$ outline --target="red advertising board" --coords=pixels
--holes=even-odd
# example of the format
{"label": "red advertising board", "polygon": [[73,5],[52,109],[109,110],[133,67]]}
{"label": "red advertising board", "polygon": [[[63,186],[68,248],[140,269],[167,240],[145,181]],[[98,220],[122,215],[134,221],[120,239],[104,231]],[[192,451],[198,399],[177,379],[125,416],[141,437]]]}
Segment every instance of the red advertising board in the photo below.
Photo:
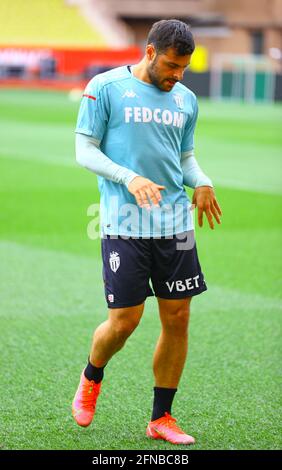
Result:
{"label": "red advertising board", "polygon": [[54,59],[56,63],[56,70],[59,74],[71,76],[83,73],[86,67],[91,66],[117,66],[127,64],[135,63],[140,60],[142,54],[140,48],[136,46],[123,49],[65,49],[61,48],[37,47],[5,46],[0,46],[0,66],[10,65],[19,66],[23,66],[35,71],[42,59]]}

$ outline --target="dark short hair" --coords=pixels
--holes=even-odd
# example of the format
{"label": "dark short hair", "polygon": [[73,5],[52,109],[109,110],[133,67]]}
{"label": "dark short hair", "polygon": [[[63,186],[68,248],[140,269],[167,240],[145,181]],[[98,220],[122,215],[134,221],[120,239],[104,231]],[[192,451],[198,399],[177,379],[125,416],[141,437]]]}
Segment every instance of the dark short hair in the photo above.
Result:
{"label": "dark short hair", "polygon": [[147,44],[153,44],[156,50],[157,54],[164,53],[167,49],[172,47],[176,50],[176,54],[181,56],[186,55],[191,55],[195,49],[195,45],[194,41],[193,36],[188,25],[180,20],[172,19],[167,20],[162,20],[154,23],[148,35]]}

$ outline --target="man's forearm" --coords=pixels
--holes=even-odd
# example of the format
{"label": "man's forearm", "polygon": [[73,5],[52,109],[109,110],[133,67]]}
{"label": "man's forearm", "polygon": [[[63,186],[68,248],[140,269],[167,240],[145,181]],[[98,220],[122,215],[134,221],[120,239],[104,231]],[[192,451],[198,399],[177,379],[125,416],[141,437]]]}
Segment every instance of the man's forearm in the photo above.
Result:
{"label": "man's forearm", "polygon": [[198,164],[196,159],[192,151],[182,154],[181,162],[181,166],[183,173],[183,181],[185,185],[192,188],[196,188],[202,186],[208,186],[213,187],[212,181],[204,173]]}
{"label": "man's forearm", "polygon": [[81,165],[98,175],[110,180],[127,186],[138,175],[134,172],[126,168],[115,163],[102,152],[99,147],[99,143],[93,138],[84,134],[76,133],[76,161]]}

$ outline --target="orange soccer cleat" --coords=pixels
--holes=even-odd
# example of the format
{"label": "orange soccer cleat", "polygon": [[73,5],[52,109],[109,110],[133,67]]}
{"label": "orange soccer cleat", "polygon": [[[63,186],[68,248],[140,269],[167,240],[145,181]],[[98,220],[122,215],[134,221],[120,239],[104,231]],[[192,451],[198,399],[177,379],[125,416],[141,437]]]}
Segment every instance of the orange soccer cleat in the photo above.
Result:
{"label": "orange soccer cleat", "polygon": [[194,444],[195,440],[193,437],[186,434],[176,425],[176,419],[166,412],[164,416],[154,421],[150,421],[147,427],[146,434],[149,437],[155,439],[162,439],[167,441],[173,444],[183,444],[187,445]]}
{"label": "orange soccer cleat", "polygon": [[80,382],[72,404],[72,413],[75,420],[80,426],[86,427],[90,425],[93,419],[95,411],[97,399],[101,390],[101,386],[102,382],[98,384],[93,381],[94,380],[89,381],[85,376],[83,371],[81,375]]}

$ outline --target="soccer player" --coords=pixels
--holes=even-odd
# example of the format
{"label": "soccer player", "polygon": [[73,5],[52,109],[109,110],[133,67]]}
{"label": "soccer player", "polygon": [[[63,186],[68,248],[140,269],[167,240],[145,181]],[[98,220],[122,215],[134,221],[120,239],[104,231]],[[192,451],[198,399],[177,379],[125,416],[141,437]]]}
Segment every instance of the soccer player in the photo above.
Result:
{"label": "soccer player", "polygon": [[[78,163],[97,174],[101,196],[100,220],[102,239],[103,275],[109,318],[95,330],[87,366],[82,372],[79,385],[72,404],[73,417],[80,426],[89,426],[93,418],[106,364],[122,347],[140,322],[147,296],[156,295],[162,328],[154,353],[153,368],[155,383],[152,415],[145,434],[151,438],[165,440],[175,444],[193,444],[196,440],[184,432],[176,423],[171,410],[186,359],[188,346],[188,327],[191,298],[207,290],[197,254],[191,209],[193,203],[197,208],[199,225],[203,226],[203,215],[206,214],[209,225],[213,230],[215,221],[220,224],[221,210],[215,196],[212,182],[203,172],[195,159],[193,138],[197,117],[197,101],[193,92],[180,83],[195,47],[193,37],[187,24],[172,18],[155,23],[149,33],[144,57],[138,64],[119,67],[95,76],[87,86],[82,99],[76,130],[76,156]],[[192,204],[185,192],[184,185],[194,188]]]}

